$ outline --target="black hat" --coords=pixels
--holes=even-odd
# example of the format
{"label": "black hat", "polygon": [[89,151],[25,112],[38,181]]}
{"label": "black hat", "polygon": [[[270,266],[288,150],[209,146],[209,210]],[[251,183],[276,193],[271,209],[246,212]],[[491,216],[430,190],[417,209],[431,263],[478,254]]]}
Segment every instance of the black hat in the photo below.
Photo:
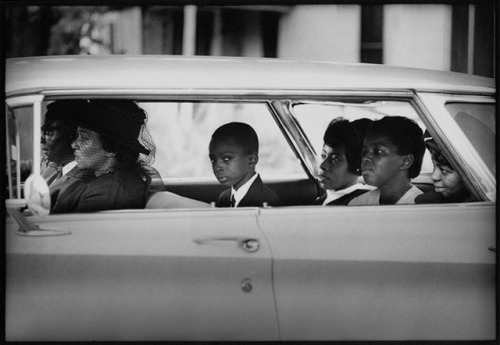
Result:
{"label": "black hat", "polygon": [[45,123],[49,123],[55,121],[60,121],[70,127],[74,127],[76,131],[76,123],[78,118],[84,114],[87,106],[87,100],[75,100],[71,99],[69,100],[58,100],[51,103],[47,106],[47,110],[45,114]]}
{"label": "black hat", "polygon": [[88,101],[86,112],[79,117],[78,125],[105,135],[114,140],[118,144],[139,153],[147,155],[151,152],[143,146],[139,141],[139,137],[142,129],[145,124],[146,114],[144,110],[137,105],[134,101],[126,100],[97,99]]}
{"label": "black hat", "polygon": [[439,147],[432,137],[428,137],[425,142],[427,148],[431,154],[432,159],[437,163],[452,168],[452,166]]}

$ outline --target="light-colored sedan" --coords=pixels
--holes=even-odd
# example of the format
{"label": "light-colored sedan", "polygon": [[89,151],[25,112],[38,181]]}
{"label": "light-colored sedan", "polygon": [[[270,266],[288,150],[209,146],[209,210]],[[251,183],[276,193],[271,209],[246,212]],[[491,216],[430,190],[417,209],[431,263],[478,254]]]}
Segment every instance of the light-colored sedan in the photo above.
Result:
{"label": "light-colored sedan", "polygon": [[[496,336],[495,251],[496,231],[495,85],[493,80],[454,73],[358,64],[344,64],[222,58],[183,58],[152,56],[64,56],[10,59],[6,63],[7,184],[6,253],[6,340],[120,340],[493,340]],[[34,177],[40,172],[40,129],[47,104],[66,98],[124,98],[134,100],[148,112],[149,126],[157,147],[155,187],[145,209],[54,215],[25,211],[20,162],[31,159]],[[328,123],[335,117],[376,119],[396,115],[410,117],[431,134],[461,175],[474,200],[466,203],[365,206],[310,206],[322,192],[317,179],[323,135]],[[210,205],[224,189],[213,176],[208,155],[210,136],[217,127],[231,121],[245,122],[253,126],[260,138],[260,155],[257,170],[268,187],[277,193],[284,206],[277,207],[216,208]],[[421,174],[412,182],[423,190],[432,189],[432,163],[426,153]],[[481,126],[472,127],[459,121],[457,113],[464,113]]]}

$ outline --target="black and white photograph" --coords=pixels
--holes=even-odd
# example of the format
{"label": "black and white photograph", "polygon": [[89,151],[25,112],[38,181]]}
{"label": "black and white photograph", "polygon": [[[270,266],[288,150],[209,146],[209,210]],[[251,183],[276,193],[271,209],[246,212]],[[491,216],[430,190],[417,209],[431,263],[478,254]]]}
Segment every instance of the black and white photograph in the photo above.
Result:
{"label": "black and white photograph", "polygon": [[210,342],[265,341],[387,342],[499,343],[497,169],[499,6],[497,0],[421,1],[208,0],[2,1],[0,26],[3,88],[2,155],[6,169],[1,195],[4,206],[4,342],[116,342],[185,341]]}

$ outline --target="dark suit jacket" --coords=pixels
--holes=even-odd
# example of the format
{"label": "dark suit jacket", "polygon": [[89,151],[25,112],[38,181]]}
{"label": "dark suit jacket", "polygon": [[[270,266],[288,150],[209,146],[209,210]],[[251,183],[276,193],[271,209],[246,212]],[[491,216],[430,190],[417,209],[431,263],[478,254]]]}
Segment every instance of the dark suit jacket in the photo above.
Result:
{"label": "dark suit jacket", "polygon": [[51,198],[51,205],[55,205],[56,201],[60,194],[61,194],[70,186],[75,183],[79,183],[89,179],[93,174],[90,172],[85,170],[81,170],[76,166],[67,173],[67,174],[61,177],[52,183],[49,187]]}
{"label": "dark suit jacket", "polygon": [[117,170],[101,176],[71,184],[59,193],[52,207],[51,213],[92,212],[103,210],[130,209],[144,208],[146,201],[146,194],[148,187],[147,183],[143,181],[139,174],[126,170]]}
{"label": "dark suit jacket", "polygon": [[[259,175],[254,182],[253,182],[248,191],[238,205],[238,207],[253,206],[258,207],[262,207],[262,205],[265,201],[269,206],[280,206],[281,202],[278,196],[270,189],[264,185]],[[219,207],[230,207],[231,188],[221,193],[218,199],[216,206]]]}
{"label": "dark suit jacket", "polygon": [[[328,203],[327,205],[329,206],[336,205],[346,205],[354,198],[368,191],[369,190],[361,189],[357,189],[352,192],[341,197]],[[312,205],[322,205],[327,196],[326,193],[324,194],[313,201]]]}

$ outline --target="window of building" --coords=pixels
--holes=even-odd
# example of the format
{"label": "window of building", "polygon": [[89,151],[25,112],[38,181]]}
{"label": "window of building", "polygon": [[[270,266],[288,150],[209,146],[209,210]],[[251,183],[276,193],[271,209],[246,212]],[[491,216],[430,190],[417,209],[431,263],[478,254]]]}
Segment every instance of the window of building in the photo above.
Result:
{"label": "window of building", "polygon": [[361,62],[370,63],[383,63],[383,5],[362,5],[361,10]]}
{"label": "window of building", "polygon": [[494,53],[494,3],[480,3],[482,4],[471,5],[467,4],[453,5],[452,16],[452,24],[451,71],[474,74],[489,77],[493,77],[495,72]]}

